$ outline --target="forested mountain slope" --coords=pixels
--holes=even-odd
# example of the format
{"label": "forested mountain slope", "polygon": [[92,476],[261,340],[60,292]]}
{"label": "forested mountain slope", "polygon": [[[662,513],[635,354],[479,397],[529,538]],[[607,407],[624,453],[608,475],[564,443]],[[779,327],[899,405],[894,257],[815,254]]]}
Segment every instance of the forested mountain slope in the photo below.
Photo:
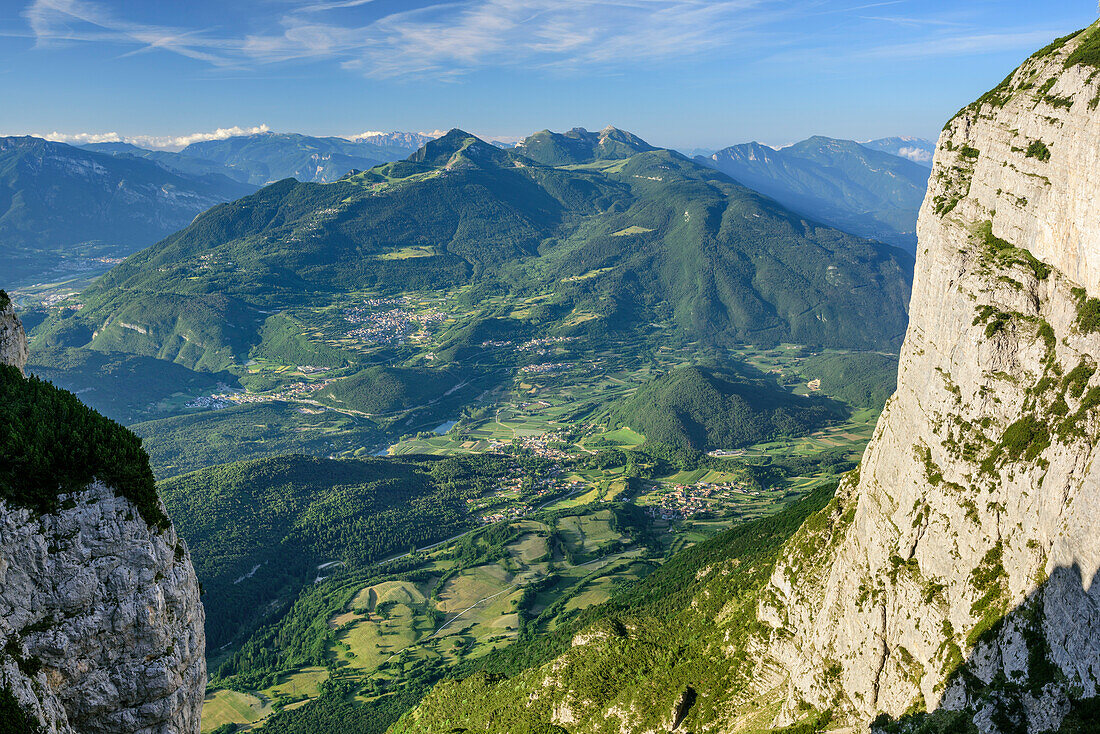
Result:
{"label": "forested mountain slope", "polygon": [[736,448],[777,438],[804,435],[843,415],[843,406],[832,401],[794,394],[760,378],[753,379],[722,369],[694,366],[674,370],[642,386],[635,394],[611,407],[612,420],[645,434],[648,441],[699,451]]}
{"label": "forested mountain slope", "polygon": [[326,185],[282,181],[248,197],[210,210],[190,226],[127,260],[81,295],[83,308],[40,327],[42,344],[128,351],[215,370],[243,360],[259,340],[263,314],[311,297],[368,288],[392,292],[471,285],[522,295],[546,295],[547,332],[583,323],[586,333],[621,334],[653,321],[670,321],[682,337],[715,343],[796,341],[866,348],[896,344],[904,328],[911,262],[905,253],[810,222],[720,174],[672,152],[619,147],[600,155],[624,156],[556,167],[540,164],[520,152],[501,150],[457,129],[409,157]]}

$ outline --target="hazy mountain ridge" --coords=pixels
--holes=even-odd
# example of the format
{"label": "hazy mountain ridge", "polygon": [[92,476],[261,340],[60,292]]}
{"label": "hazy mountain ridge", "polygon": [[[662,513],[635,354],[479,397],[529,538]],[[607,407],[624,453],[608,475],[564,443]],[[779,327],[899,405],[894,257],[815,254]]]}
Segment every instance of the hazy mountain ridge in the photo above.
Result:
{"label": "hazy mountain ridge", "polygon": [[218,175],[195,175],[170,171],[154,162],[133,158],[122,158],[30,137],[0,138],[0,234],[5,246],[0,262],[10,285],[47,275],[69,258],[123,257],[190,223],[198,214],[219,203],[250,193],[255,188]]}
{"label": "hazy mountain ridge", "polygon": [[721,171],[741,183],[775,199],[789,208],[851,233],[883,241],[913,251],[915,244],[915,222],[927,183],[928,170],[895,155],[873,150],[851,141],[816,136],[777,150],[755,142],[728,147],[698,161]]}
{"label": "hazy mountain ridge", "polygon": [[244,175],[250,183],[263,186],[288,177],[302,181],[326,182],[336,180],[352,169],[364,169],[408,155],[409,148],[402,144],[380,144],[334,137],[315,137],[291,133],[258,133],[252,135],[192,143],[178,152],[181,157],[212,161]]}

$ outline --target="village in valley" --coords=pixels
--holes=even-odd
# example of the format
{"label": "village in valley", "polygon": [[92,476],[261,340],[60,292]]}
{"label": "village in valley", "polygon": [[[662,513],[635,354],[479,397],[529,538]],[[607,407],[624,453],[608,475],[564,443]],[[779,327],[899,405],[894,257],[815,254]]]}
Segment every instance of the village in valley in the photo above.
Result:
{"label": "village in valley", "polygon": [[[479,339],[464,359],[477,361],[480,370],[497,370],[498,379],[469,386],[459,376],[439,389],[446,393],[414,409],[382,415],[362,412],[331,398],[331,387],[363,367],[322,364],[281,364],[256,356],[243,368],[268,380],[268,389],[236,388],[190,398],[183,407],[188,411],[219,410],[248,403],[296,403],[301,411],[336,411],[375,421],[394,436],[379,446],[366,446],[354,455],[447,455],[481,453],[523,455],[550,462],[537,481],[517,473],[501,477],[495,491],[470,503],[471,515],[484,525],[520,519],[543,509],[613,501],[634,503],[657,522],[753,517],[824,482],[825,476],[792,477],[764,487],[736,467],[770,460],[770,456],[840,450],[856,457],[870,435],[876,414],[858,412],[848,421],[800,439],[783,439],[763,445],[710,450],[707,460],[724,470],[692,470],[644,479],[629,476],[624,465],[593,468],[588,460],[609,449],[630,452],[645,444],[645,437],[629,427],[608,424],[604,409],[660,374],[698,359],[695,345],[675,346],[655,342],[645,361],[635,358],[640,344],[595,346],[573,335],[525,333]],[[493,297],[471,309],[455,292],[425,292],[392,296],[367,294],[335,301],[329,306],[287,313],[311,340],[375,364],[440,368],[435,354],[481,314],[529,307]],[[798,350],[783,345],[767,350],[745,347],[731,355],[801,394],[821,393],[821,379],[798,372]]]}

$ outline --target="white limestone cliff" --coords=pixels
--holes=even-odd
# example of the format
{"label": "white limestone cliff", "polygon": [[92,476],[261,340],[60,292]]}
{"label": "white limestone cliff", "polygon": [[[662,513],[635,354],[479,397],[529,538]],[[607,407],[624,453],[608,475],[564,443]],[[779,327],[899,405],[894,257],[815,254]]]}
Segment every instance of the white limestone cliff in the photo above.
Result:
{"label": "white limestone cliff", "polygon": [[898,386],[878,424],[857,478],[842,486],[828,522],[802,529],[774,573],[759,614],[771,629],[762,645],[761,688],[777,684],[787,700],[777,724],[798,719],[800,703],[835,711],[839,721],[865,725],[881,712],[897,718],[909,711],[970,710],[980,732],[1043,731],[1058,727],[1074,698],[1097,696],[1100,667],[1100,496],[1098,451],[1100,392],[1100,300],[1100,247],[1100,68],[1069,58],[1084,44],[1100,43],[1095,26],[1030,58],[1005,83],[959,114],[942,131],[918,228],[918,253],[908,332],[901,353]]}
{"label": "white limestone cliff", "polygon": [[15,313],[13,305],[5,292],[0,291],[0,364],[12,365],[22,370],[28,359],[28,346],[22,325]]}
{"label": "white limestone cliff", "polygon": [[[23,715],[37,721],[49,734],[198,734],[206,679],[202,606],[196,577],[187,549],[172,527],[150,525],[131,501],[118,495],[110,488],[96,481],[82,491],[61,496],[58,511],[40,515],[0,500],[0,695],[13,697]],[[28,354],[25,336],[10,307],[0,312],[0,361],[22,367]]]}

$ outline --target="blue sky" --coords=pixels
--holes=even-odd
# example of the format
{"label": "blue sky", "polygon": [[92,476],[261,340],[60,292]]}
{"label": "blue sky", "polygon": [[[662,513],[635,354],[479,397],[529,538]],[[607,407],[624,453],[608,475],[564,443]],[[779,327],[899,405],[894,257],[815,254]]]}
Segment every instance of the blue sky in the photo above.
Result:
{"label": "blue sky", "polygon": [[79,0],[0,0],[0,134],[59,132],[64,136],[115,134],[163,145],[238,127],[345,136],[369,130],[430,130],[461,127],[487,137],[516,138],[542,128],[617,125],[662,146],[719,147],[751,139],[779,145],[817,134],[860,139],[893,135],[935,136],[950,114],[995,84],[1035,48],[1096,20],[1095,0]]}

